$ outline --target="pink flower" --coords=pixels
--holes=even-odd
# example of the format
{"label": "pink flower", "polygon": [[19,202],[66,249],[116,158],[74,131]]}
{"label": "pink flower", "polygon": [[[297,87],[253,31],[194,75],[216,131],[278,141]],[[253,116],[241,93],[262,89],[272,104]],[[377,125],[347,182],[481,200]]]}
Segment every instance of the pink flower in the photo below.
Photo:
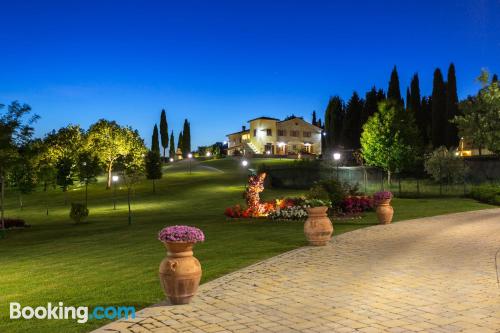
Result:
{"label": "pink flower", "polygon": [[170,226],[165,228],[160,231],[158,235],[158,239],[163,242],[187,242],[192,243],[203,242],[205,239],[204,233],[199,229],[195,227],[188,226],[182,225],[178,225],[174,226]]}

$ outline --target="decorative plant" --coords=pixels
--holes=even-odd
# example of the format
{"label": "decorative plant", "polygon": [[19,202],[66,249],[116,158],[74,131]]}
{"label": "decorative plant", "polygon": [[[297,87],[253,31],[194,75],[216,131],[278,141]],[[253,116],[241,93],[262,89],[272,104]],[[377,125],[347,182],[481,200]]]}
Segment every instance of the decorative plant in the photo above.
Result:
{"label": "decorative plant", "polygon": [[181,225],[172,226],[166,227],[160,231],[158,235],[158,239],[163,242],[182,242],[193,243],[202,242],[205,240],[205,236],[203,232],[199,229],[195,227]]}
{"label": "decorative plant", "polygon": [[305,204],[308,207],[315,207],[326,206],[330,207],[332,203],[329,194],[325,188],[322,184],[315,184],[310,190],[306,197]]}
{"label": "decorative plant", "polygon": [[302,220],[306,219],[308,215],[307,212],[303,206],[289,206],[291,207],[286,207],[278,209],[270,213],[269,212],[268,218],[275,220]]}
{"label": "decorative plant", "polygon": [[366,196],[347,196],[341,203],[341,213],[346,214],[358,214],[369,210],[373,210],[374,206],[373,198]]}
{"label": "decorative plant", "polygon": [[84,220],[89,215],[89,211],[85,205],[80,203],[71,203],[71,205],[70,218],[76,223],[78,223]]}
{"label": "decorative plant", "polygon": [[390,200],[394,197],[393,196],[392,192],[388,191],[381,191],[374,194],[373,197],[376,202],[386,200]]}
{"label": "decorative plant", "polygon": [[264,189],[264,181],[266,177],[266,173],[262,173],[250,176],[248,180],[248,185],[246,189],[245,196],[247,205],[250,210],[252,217],[263,216],[267,215],[264,208],[260,202],[260,194]]}
{"label": "decorative plant", "polygon": [[327,200],[318,199],[312,198],[314,199],[309,199],[305,200],[305,204],[306,206],[311,208],[318,207],[322,207],[326,206],[327,207],[331,207],[331,201]]}

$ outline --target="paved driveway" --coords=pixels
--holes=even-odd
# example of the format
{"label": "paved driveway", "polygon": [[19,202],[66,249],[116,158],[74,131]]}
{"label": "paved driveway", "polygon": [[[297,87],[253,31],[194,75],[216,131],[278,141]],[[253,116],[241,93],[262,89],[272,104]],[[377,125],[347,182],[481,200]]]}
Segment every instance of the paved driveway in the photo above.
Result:
{"label": "paved driveway", "polygon": [[304,247],[246,268],[203,285],[191,304],[183,306],[158,305],[141,311],[135,320],[114,322],[95,332],[360,332],[500,332],[500,291],[495,270],[495,254],[500,248],[500,209],[480,211],[448,215],[362,229],[335,237],[330,245],[320,248]]}

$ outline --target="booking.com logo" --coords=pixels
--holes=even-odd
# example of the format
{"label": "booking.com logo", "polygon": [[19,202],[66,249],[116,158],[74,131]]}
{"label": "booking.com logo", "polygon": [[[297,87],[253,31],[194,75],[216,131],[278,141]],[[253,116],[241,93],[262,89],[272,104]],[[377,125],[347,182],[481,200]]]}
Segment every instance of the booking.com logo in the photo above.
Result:
{"label": "booking.com logo", "polygon": [[135,307],[129,306],[109,306],[105,307],[101,306],[97,306],[90,312],[88,307],[84,306],[80,306],[76,307],[72,306],[64,306],[63,302],[59,302],[57,306],[49,302],[46,306],[39,306],[34,308],[29,306],[22,307],[20,303],[14,302],[10,302],[10,319],[43,319],[50,320],[73,319],[82,324],[92,319],[100,320],[103,319],[108,319],[113,320],[123,318],[135,318]]}

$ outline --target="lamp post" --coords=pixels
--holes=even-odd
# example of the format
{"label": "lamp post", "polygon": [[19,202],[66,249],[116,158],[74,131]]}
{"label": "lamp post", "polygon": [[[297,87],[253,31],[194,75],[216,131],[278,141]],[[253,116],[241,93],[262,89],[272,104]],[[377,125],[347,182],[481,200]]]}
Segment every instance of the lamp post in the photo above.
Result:
{"label": "lamp post", "polygon": [[190,153],[187,155],[188,159],[188,164],[189,174],[191,174],[192,173],[191,168],[191,161],[193,156],[192,153]]}
{"label": "lamp post", "polygon": [[337,152],[333,154],[333,158],[335,162],[336,166],[336,176],[338,182],[339,180],[339,162],[341,158],[341,154]]}
{"label": "lamp post", "polygon": [[170,162],[174,162],[174,158],[170,157],[169,160]]}
{"label": "lamp post", "polygon": [[116,185],[119,179],[119,176],[115,175],[112,176],[113,188],[113,210],[116,210]]}

